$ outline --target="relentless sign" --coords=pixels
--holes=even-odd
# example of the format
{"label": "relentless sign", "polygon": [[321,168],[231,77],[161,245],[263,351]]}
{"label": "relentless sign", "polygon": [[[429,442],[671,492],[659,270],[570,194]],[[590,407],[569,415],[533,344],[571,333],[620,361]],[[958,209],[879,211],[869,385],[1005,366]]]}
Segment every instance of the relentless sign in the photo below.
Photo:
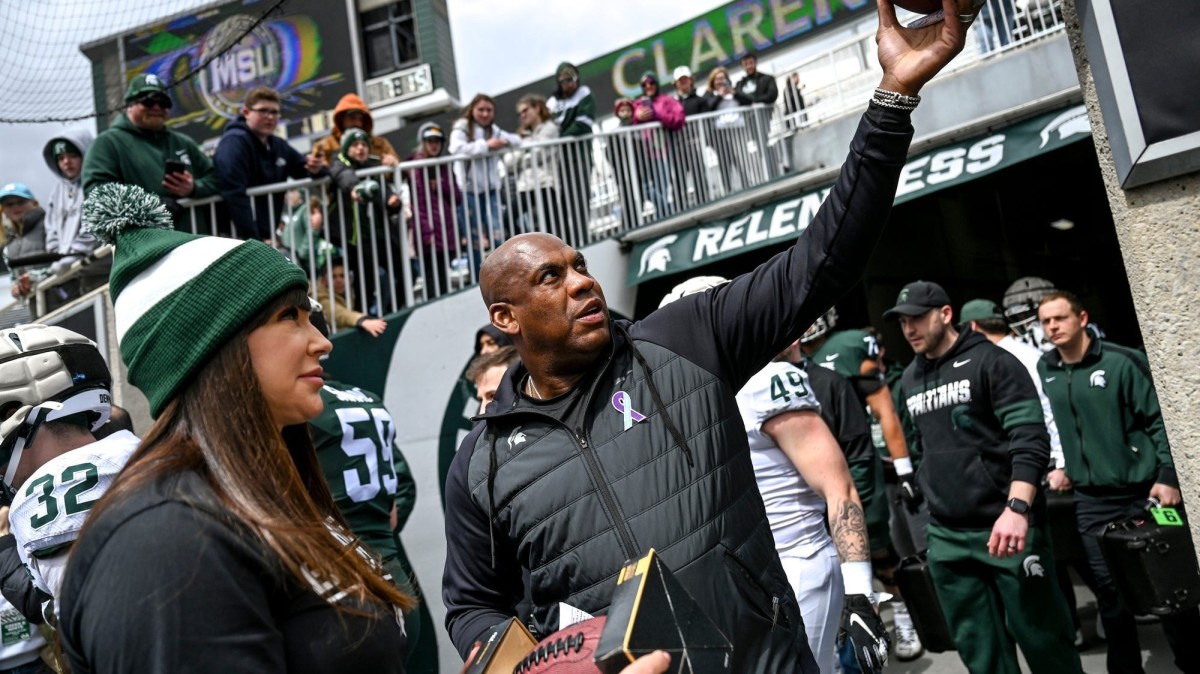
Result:
{"label": "relentless sign", "polygon": [[[172,96],[174,102],[169,125],[201,142],[216,139],[227,122],[236,117],[249,89],[262,85],[277,90],[283,99],[283,118],[280,123],[290,135],[300,134],[303,120],[334,107],[340,97],[354,89],[352,55],[342,45],[350,45],[348,21],[344,5],[316,0],[290,0],[282,13],[265,14],[275,3],[270,0],[238,0],[128,34],[122,38],[126,64],[126,80],[140,73],[154,73],[174,86]],[[183,76],[207,62],[193,77],[181,82]]]}
{"label": "relentless sign", "polygon": [[[793,239],[808,227],[833,185],[826,185],[787,199],[771,203],[734,219],[710,223],[635,244],[627,281],[631,286],[659,276],[680,272],[751,250]],[[947,187],[957,185],[1091,136],[1086,109],[1081,105],[1025,121],[984,137],[968,140],[910,158],[901,172],[895,202],[902,203]]]}

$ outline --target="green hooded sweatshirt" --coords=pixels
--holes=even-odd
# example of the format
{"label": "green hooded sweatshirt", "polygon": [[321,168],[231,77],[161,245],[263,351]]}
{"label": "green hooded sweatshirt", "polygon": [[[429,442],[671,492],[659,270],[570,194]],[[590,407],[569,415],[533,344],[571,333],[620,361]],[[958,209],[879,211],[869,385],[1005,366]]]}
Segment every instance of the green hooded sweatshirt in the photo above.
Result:
{"label": "green hooded sweatshirt", "polygon": [[86,194],[98,185],[113,182],[137,185],[162,197],[171,197],[162,186],[165,173],[165,162],[169,159],[179,160],[188,166],[194,180],[195,190],[189,197],[198,199],[218,194],[218,179],[211,160],[191,138],[170,129],[154,132],[139,129],[124,115],[120,115],[110,128],[99,135],[88,151],[83,165],[83,187]]}

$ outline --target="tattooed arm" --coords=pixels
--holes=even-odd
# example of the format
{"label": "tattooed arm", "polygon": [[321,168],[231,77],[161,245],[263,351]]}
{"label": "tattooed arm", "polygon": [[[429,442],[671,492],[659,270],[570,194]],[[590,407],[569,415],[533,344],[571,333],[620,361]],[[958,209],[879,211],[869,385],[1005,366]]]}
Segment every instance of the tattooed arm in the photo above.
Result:
{"label": "tattooed arm", "polygon": [[867,674],[879,674],[886,663],[891,640],[879,616],[872,587],[868,540],[863,510],[843,454],[830,431],[815,410],[784,412],[762,423],[762,430],[769,434],[786,454],[809,485],[826,500],[828,521],[836,549],[842,560],[841,567],[845,592],[838,641],[839,648],[847,641],[862,671]]}
{"label": "tattooed arm", "polygon": [[817,412],[806,410],[787,412],[773,417],[762,424],[763,431],[770,435],[789,458],[804,479],[827,502],[827,515],[834,544],[843,563],[869,561],[869,547],[864,514],[843,453],[836,440]]}

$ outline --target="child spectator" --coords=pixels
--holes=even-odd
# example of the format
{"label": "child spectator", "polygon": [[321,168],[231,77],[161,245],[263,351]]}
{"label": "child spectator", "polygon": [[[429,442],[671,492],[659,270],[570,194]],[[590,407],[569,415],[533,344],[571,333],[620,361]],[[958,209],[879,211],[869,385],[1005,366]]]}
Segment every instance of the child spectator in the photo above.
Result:
{"label": "child spectator", "polygon": [[282,103],[279,93],[267,87],[255,87],[249,91],[239,116],[225,126],[214,156],[223,201],[217,211],[232,224],[234,236],[244,239],[259,239],[271,245],[273,232],[283,213],[284,201],[282,194],[262,195],[250,198],[245,191],[249,188],[280,183],[289,178],[299,179],[326,174],[326,170],[318,157],[302,154],[274,133],[281,121]]}
{"label": "child spectator", "polygon": [[643,133],[646,145],[646,169],[643,174],[645,178],[644,185],[647,195],[654,204],[657,218],[661,219],[673,211],[669,197],[671,180],[670,151],[667,133],[681,130],[685,123],[683,108],[679,101],[661,91],[656,76],[648,70],[641,79],[643,95],[636,100],[634,106],[634,124],[645,124],[658,121],[665,130],[658,132],[649,129]]}
{"label": "child spectator", "polygon": [[[613,172],[619,196],[619,217],[624,227],[631,228],[641,224],[642,201],[638,188],[638,175],[637,162],[639,153],[635,152],[633,132],[617,132],[606,137],[608,160]],[[634,102],[627,98],[619,98],[614,104],[614,115],[618,118],[620,128],[633,126]]]}
{"label": "child spectator", "polygon": [[[405,176],[411,187],[412,220],[410,227],[419,243],[419,261],[423,271],[426,296],[430,298],[446,293],[449,289],[448,272],[451,257],[454,253],[453,219],[462,202],[462,196],[454,177],[449,162],[411,170]],[[446,156],[445,134],[441,126],[434,122],[426,122],[419,128],[417,136],[418,150],[407,159],[418,161]]]}
{"label": "child spectator", "polygon": [[[329,271],[332,281],[328,278],[323,269],[317,281],[316,294],[318,302],[322,305],[325,316],[331,317],[337,329],[358,328],[377,338],[387,327],[386,320],[352,309],[352,295],[353,277],[349,274],[344,261],[340,258],[334,258],[331,263],[332,267]],[[332,285],[332,295],[330,290]]]}
{"label": "child spectator", "polygon": [[366,307],[381,315],[392,298],[394,290],[388,281],[389,251],[391,258],[391,270],[400,269],[404,261],[400,251],[399,232],[388,229],[391,216],[401,210],[401,201],[392,184],[391,177],[383,174],[361,179],[357,171],[381,166],[381,159],[370,154],[370,136],[363,129],[349,129],[342,136],[342,149],[331,166],[330,174],[337,189],[332,193],[330,210],[331,240],[342,250],[348,261],[350,269],[360,276],[366,268],[373,272],[361,277],[366,284]]}
{"label": "child spectator", "polygon": [[[289,251],[297,263],[307,271],[324,268],[329,252],[337,251],[335,247],[324,238],[324,217],[323,204],[318,196],[310,196],[305,200],[303,191],[294,190],[287,193],[290,209],[288,220],[283,229],[280,239],[281,245]],[[315,255],[315,264],[309,265],[313,252]]]}

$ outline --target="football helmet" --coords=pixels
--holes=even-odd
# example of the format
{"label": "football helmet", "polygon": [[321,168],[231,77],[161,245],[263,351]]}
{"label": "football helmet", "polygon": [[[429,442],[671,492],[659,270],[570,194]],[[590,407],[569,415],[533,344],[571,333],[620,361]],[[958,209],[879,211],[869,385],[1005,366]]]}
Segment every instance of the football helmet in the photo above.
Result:
{"label": "football helmet", "polygon": [[800,339],[800,344],[808,344],[832,332],[836,326],[837,320],[837,315],[836,308],[830,308],[811,325],[803,334]]}
{"label": "football helmet", "polygon": [[2,492],[7,502],[13,497],[12,477],[20,464],[23,450],[33,442],[39,429],[44,423],[83,413],[87,416],[90,431],[95,431],[108,420],[111,413],[111,374],[94,342],[78,334],[57,326],[33,324],[0,331],[0,466],[5,466]]}
{"label": "football helmet", "polygon": [[1030,276],[1018,279],[1009,286],[1003,297],[1003,309],[1005,318],[1014,334],[1020,339],[1044,351],[1051,349],[1053,345],[1046,339],[1037,315],[1038,306],[1042,298],[1056,289],[1053,283],[1043,278]]}

